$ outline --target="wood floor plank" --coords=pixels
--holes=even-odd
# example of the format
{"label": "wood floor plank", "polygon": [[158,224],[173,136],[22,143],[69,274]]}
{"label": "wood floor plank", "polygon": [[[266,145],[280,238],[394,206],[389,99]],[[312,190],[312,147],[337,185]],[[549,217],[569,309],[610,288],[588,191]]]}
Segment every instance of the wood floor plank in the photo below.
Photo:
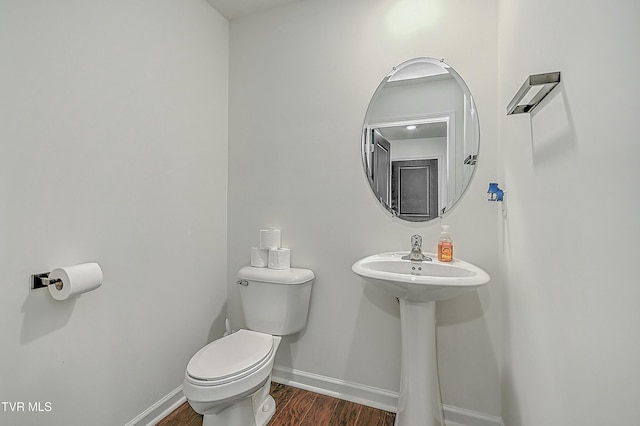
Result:
{"label": "wood floor plank", "polygon": [[394,426],[395,422],[396,414],[394,413],[384,411],[384,422],[381,424],[384,426]]}
{"label": "wood floor plank", "polygon": [[277,405],[283,404],[293,397],[294,394],[299,393],[300,389],[274,382],[271,382],[270,394],[274,399]]}
{"label": "wood floor plank", "polygon": [[351,403],[340,399],[329,421],[330,426],[355,426],[360,410],[362,406],[358,404]]}
{"label": "wood floor plank", "polygon": [[299,396],[290,399],[280,411],[276,410],[276,413],[268,426],[298,426],[304,419],[307,414],[314,404],[314,403],[319,394],[299,390]]}
{"label": "wood floor plank", "polygon": [[202,426],[203,424],[203,416],[198,414],[194,412],[196,415],[196,416],[192,418],[190,422],[187,423],[183,426]]}
{"label": "wood floor plank", "polygon": [[330,426],[330,421],[333,413],[339,401],[338,399],[323,395],[318,395],[311,410],[307,414],[299,426]]}
{"label": "wood floor plank", "polygon": [[387,426],[386,412],[375,408],[366,406],[362,406],[357,421],[357,425],[378,426]]}
{"label": "wood floor plank", "polygon": [[[286,410],[287,405],[292,401],[299,397],[302,391],[301,389],[277,383],[272,382],[270,394],[274,399],[276,403],[276,413],[274,414],[274,418],[279,412]],[[269,426],[271,426],[274,420],[270,420]]]}
{"label": "wood floor plank", "polygon": [[[271,394],[276,402],[276,412],[268,426],[393,426],[395,419],[395,414],[323,395],[276,383],[272,383]],[[156,426],[202,426],[202,416],[196,413],[188,403],[184,403]]]}
{"label": "wood floor plank", "polygon": [[198,414],[193,410],[189,404],[185,402],[167,417],[160,422],[157,426],[182,426],[201,425],[202,421],[202,416]]}

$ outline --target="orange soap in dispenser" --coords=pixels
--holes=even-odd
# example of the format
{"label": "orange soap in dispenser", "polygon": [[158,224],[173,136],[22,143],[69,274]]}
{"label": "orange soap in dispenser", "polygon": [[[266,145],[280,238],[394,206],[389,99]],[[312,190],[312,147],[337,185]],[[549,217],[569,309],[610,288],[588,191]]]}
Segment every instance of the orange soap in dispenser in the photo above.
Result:
{"label": "orange soap in dispenser", "polygon": [[453,259],[453,242],[449,232],[449,225],[442,225],[442,229],[439,240],[438,245],[438,260],[442,262],[451,262]]}

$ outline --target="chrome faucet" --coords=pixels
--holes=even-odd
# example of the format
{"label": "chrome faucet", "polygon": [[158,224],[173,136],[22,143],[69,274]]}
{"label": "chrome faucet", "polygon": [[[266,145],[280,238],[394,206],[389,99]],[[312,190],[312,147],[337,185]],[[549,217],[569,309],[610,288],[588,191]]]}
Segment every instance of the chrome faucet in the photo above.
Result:
{"label": "chrome faucet", "polygon": [[411,237],[411,250],[409,254],[401,257],[405,260],[418,261],[433,261],[430,257],[425,256],[422,252],[421,246],[422,244],[422,237],[416,234]]}

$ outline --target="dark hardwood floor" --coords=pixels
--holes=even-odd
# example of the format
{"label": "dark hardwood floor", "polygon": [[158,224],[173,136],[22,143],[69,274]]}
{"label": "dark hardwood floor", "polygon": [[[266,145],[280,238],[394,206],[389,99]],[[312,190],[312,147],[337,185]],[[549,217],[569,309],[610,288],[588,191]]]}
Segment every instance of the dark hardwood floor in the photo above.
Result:
{"label": "dark hardwood floor", "polygon": [[[276,383],[271,384],[271,394],[276,402],[277,409],[268,426],[394,426],[395,414],[366,406]],[[187,402],[185,403],[158,424],[158,426],[201,426],[203,417],[193,411]]]}

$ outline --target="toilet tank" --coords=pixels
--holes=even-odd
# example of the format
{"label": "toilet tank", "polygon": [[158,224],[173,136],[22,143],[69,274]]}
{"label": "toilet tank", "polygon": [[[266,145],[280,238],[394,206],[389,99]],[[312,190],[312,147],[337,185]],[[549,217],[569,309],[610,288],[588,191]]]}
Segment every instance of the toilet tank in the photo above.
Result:
{"label": "toilet tank", "polygon": [[312,270],[297,268],[279,270],[246,266],[240,269],[237,276],[246,325],[251,330],[277,335],[288,335],[298,332],[306,325],[311,292],[311,286],[315,276]]}

